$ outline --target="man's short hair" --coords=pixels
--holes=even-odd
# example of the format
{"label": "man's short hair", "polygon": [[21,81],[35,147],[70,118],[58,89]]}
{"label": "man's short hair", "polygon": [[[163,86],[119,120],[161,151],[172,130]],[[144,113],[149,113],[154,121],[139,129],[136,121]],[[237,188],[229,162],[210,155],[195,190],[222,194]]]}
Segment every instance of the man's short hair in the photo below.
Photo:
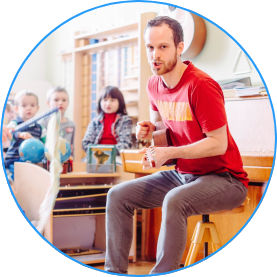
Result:
{"label": "man's short hair", "polygon": [[170,29],[171,29],[173,33],[173,38],[176,49],[179,44],[179,43],[184,41],[183,29],[180,23],[176,20],[168,16],[158,16],[148,21],[146,26],[144,30],[144,35],[148,28],[159,26],[162,26],[163,24],[167,24]]}
{"label": "man's short hair", "polygon": [[14,102],[17,107],[18,107],[19,104],[23,96],[33,96],[35,97],[37,101],[37,105],[39,105],[39,101],[38,96],[33,92],[25,89],[23,90],[22,90],[17,93],[16,94],[14,98]]}
{"label": "man's short hair", "polygon": [[52,94],[56,92],[62,92],[66,93],[68,97],[68,100],[69,102],[69,98],[68,93],[65,88],[58,86],[54,86],[56,87],[53,87],[47,91],[46,96],[47,102],[49,102]]}

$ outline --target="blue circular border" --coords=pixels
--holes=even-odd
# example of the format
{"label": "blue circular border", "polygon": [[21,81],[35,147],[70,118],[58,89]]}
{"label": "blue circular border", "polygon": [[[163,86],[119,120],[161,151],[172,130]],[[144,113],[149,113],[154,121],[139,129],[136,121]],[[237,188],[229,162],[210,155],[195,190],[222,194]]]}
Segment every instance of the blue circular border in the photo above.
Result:
{"label": "blue circular border", "polygon": [[[96,9],[111,5],[129,3],[152,3],[164,5],[170,5],[175,7],[181,9],[185,10],[201,17],[217,27],[227,35],[240,47],[250,60],[259,74],[266,89],[267,93],[269,97],[271,107],[273,114],[275,137],[274,153],[274,157],[271,171],[270,176],[265,189],[262,197],[259,203],[249,219],[237,233],[234,237],[221,247],[215,252],[211,254],[207,257],[189,266],[172,271],[160,274],[136,275],[137,276],[155,276],[168,274],[188,268],[198,264],[206,260],[211,257],[226,246],[233,240],[237,237],[240,232],[242,231],[252,218],[256,212],[263,200],[268,188],[273,172],[275,164],[276,146],[276,122],[274,110],[272,101],[267,87],[263,77],[256,65],[252,59],[243,47],[227,32],[218,25],[212,21],[200,14],[188,9],[170,3],[154,1],[138,1],[133,0],[129,1],[124,1],[114,2],[98,6],[94,8],[89,9],[75,15],[62,23],[55,28],[42,38],[30,52],[25,59],[18,70],[14,77],[9,89],[3,109],[2,115],[1,126],[1,137],[2,137],[4,114],[9,95],[13,85],[19,73],[27,60],[37,47],[50,35],[64,24],[81,15]],[[83,266],[102,272],[110,274],[122,276],[127,276],[124,274],[120,274],[109,272],[92,267],[84,264],[76,260],[62,252],[42,236],[38,231],[31,223],[27,217],[18,203],[12,191],[11,187],[9,183],[4,164],[4,160],[2,148],[2,138],[0,142],[1,149],[2,165],[6,178],[8,184],[13,197],[18,207],[22,214],[32,227],[41,237],[43,239],[56,250],[73,261],[78,263]]]}

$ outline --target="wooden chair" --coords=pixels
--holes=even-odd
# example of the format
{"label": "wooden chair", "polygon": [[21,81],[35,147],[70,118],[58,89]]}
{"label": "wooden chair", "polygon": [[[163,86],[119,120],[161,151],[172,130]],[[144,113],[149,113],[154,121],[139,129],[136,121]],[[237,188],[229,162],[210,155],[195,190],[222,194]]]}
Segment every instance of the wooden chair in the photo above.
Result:
{"label": "wooden chair", "polygon": [[[38,213],[40,205],[44,199],[47,192],[50,186],[50,173],[46,170],[39,166],[34,164],[21,162],[16,162],[15,164],[14,183],[16,191],[16,196],[18,203],[30,221],[39,221],[39,213]],[[52,239],[49,234],[50,217],[44,229],[44,237],[52,243]]]}
{"label": "wooden chair", "polygon": [[[209,214],[203,214],[202,217],[202,221],[199,221],[196,226],[191,240],[191,245],[185,262],[185,266],[191,265],[195,262],[199,247],[201,243],[204,243],[204,257],[208,257],[208,242],[211,242],[213,253],[221,247],[219,238],[215,224],[209,220]],[[244,205],[242,205],[232,210],[221,211],[219,212],[211,213],[212,215],[219,214],[232,214],[243,213],[244,211]]]}

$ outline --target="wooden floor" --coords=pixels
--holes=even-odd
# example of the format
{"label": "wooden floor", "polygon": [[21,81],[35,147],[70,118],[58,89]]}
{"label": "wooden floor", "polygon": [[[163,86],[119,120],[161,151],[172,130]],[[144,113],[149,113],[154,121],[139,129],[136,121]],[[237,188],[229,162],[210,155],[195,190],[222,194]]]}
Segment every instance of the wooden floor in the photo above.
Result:
{"label": "wooden floor", "polygon": [[[151,262],[145,261],[141,261],[140,256],[141,258],[141,222],[137,222],[137,247],[136,245],[137,253],[137,262],[133,263],[134,262],[129,262],[128,274],[135,275],[147,275],[155,265],[155,261]],[[96,268],[102,270],[104,270],[104,263],[100,263],[102,264],[95,264],[89,265],[93,268]],[[141,214],[141,211],[139,211],[138,214]]]}
{"label": "wooden floor", "polygon": [[[135,262],[137,263],[129,263],[128,274],[135,275],[144,275],[149,274],[149,273],[154,266],[155,264],[155,262],[139,261]],[[104,270],[104,264],[97,264],[95,265],[91,265],[91,267],[96,268],[102,270]]]}

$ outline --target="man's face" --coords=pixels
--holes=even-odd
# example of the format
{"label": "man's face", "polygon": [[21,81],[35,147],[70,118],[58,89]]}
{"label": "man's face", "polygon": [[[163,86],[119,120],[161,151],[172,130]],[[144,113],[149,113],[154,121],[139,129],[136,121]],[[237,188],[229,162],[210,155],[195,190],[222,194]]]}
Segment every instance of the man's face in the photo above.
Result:
{"label": "man's face", "polygon": [[173,33],[171,29],[165,23],[161,26],[153,27],[147,29],[145,33],[145,42],[147,54],[148,62],[151,68],[152,73],[159,76],[166,74],[171,71],[175,68],[177,62],[177,58],[181,53],[182,49],[179,47],[176,49],[173,38]]}

